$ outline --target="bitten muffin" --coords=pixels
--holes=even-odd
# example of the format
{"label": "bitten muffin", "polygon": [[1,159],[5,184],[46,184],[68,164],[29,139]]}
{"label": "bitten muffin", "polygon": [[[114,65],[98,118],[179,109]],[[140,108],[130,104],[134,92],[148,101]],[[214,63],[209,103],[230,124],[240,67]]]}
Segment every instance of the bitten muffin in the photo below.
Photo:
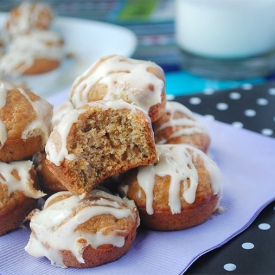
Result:
{"label": "bitten muffin", "polygon": [[202,223],[208,219],[218,206],[222,192],[222,180],[220,171],[217,166],[207,155],[197,148],[188,145],[180,144],[175,145],[158,145],[157,148],[159,154],[158,161],[154,164],[133,169],[119,176],[119,190],[130,199],[135,201],[139,211],[142,224],[149,228],[156,230],[179,230],[191,227]]}
{"label": "bitten muffin", "polygon": [[43,151],[51,129],[52,105],[43,99],[31,92],[22,88],[17,88],[8,90],[1,84],[0,89],[1,104],[0,107],[0,125],[1,129],[0,140],[0,161],[7,162],[29,158],[37,152]]}
{"label": "bitten muffin", "polygon": [[75,80],[72,86],[69,98],[76,108],[87,102],[101,100],[114,100],[121,99],[129,103],[132,103],[142,108],[149,116],[153,122],[160,118],[164,112],[166,102],[165,81],[164,73],[161,67],[153,62],[132,59],[118,55],[113,55],[111,56],[103,57],[96,62],[87,70]]}
{"label": "bitten muffin", "polygon": [[48,5],[44,3],[37,2],[33,3],[32,2],[24,1],[18,6],[11,10],[8,16],[5,27],[9,35],[13,37],[19,34],[25,34],[37,29],[42,29],[40,30],[48,29],[53,19],[53,13],[52,8]]}
{"label": "bitten muffin", "polygon": [[206,153],[208,149],[210,144],[210,137],[206,128],[202,122],[187,108],[183,105],[177,102],[169,101],[166,105],[166,109],[164,115],[160,119],[153,123],[154,136],[156,144],[177,144],[182,143],[192,145],[200,149]]}
{"label": "bitten muffin", "polygon": [[7,233],[7,232],[18,228],[32,210],[36,208],[38,198],[42,197],[46,194],[36,189],[36,181],[35,172],[32,166],[32,161],[17,161],[19,162],[4,163],[0,161],[0,236]]}
{"label": "bitten muffin", "polygon": [[45,203],[43,211],[35,210],[30,215],[30,227],[32,231],[29,241],[25,249],[29,254],[35,257],[40,257],[45,256],[50,260],[52,264],[63,267],[93,267],[116,260],[126,253],[131,247],[135,239],[137,228],[139,224],[139,216],[134,202],[127,199],[118,197],[99,190],[92,190],[90,195],[83,198],[73,195],[69,192],[59,192],[47,199]]}
{"label": "bitten muffin", "polygon": [[45,149],[47,156],[46,164],[57,179],[72,193],[80,195],[84,193],[88,193],[95,185],[101,182],[106,178],[138,166],[150,164],[155,162],[157,158],[150,119],[143,110],[136,106],[120,100],[113,101],[100,101],[87,103],[82,106],[67,113],[55,127],[48,140]]}

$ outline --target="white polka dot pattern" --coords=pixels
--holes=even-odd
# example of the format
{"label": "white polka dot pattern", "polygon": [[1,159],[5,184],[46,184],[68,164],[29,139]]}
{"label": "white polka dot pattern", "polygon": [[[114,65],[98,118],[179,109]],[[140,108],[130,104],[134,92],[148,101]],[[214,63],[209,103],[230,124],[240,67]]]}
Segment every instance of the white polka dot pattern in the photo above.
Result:
{"label": "white polka dot pattern", "polygon": [[249,250],[254,248],[254,244],[249,242],[245,242],[247,243],[243,243],[242,246],[243,249]]}
{"label": "white polka dot pattern", "polygon": [[275,137],[275,83],[269,83],[262,85],[257,85],[253,86],[249,83],[245,83],[242,87],[229,90],[212,92],[214,91],[211,89],[206,89],[201,93],[188,96],[176,97],[176,100],[182,100],[182,103],[188,108],[194,112],[204,115],[209,118],[210,116],[215,118],[215,120],[221,121],[230,124],[234,127],[248,129],[269,137]]}
{"label": "white polka dot pattern", "polygon": [[270,224],[266,223],[262,223],[258,225],[258,228],[262,230],[269,230],[271,228]]}
{"label": "white polka dot pattern", "polygon": [[[176,100],[181,102],[188,108],[194,112],[203,115],[208,119],[213,119],[227,123],[236,128],[242,128],[254,131],[265,136],[275,138],[275,83],[265,83],[267,84],[253,86],[251,85],[243,85],[242,87],[225,91],[216,91],[212,94],[207,91],[197,94],[193,94],[189,96],[176,97]],[[275,269],[274,252],[275,228],[275,201],[262,211],[252,224],[243,232],[220,248],[207,253],[199,258],[185,273],[186,274],[236,274],[272,274]]]}
{"label": "white polka dot pattern", "polygon": [[233,100],[237,100],[241,98],[241,94],[237,92],[232,92],[229,94],[229,98]]}
{"label": "white polka dot pattern", "polygon": [[231,263],[228,263],[224,265],[224,269],[227,271],[233,271],[237,269],[235,268],[237,268],[235,264]]}
{"label": "white polka dot pattern", "polygon": [[234,122],[233,121],[232,125],[237,128],[243,128],[243,123],[238,121]]}
{"label": "white polka dot pattern", "polygon": [[191,97],[189,101],[191,103],[189,104],[196,105],[197,105],[201,103],[201,99],[198,97]]}
{"label": "white polka dot pattern", "polygon": [[221,111],[227,110],[228,108],[228,104],[226,103],[220,102],[222,103],[218,103],[216,106],[217,109]]}
{"label": "white polka dot pattern", "polygon": [[264,106],[268,104],[268,100],[265,98],[258,98],[256,102],[257,102],[258,105]]}
{"label": "white polka dot pattern", "polygon": [[248,117],[254,117],[256,115],[256,111],[252,109],[248,109],[244,111],[244,114]]}

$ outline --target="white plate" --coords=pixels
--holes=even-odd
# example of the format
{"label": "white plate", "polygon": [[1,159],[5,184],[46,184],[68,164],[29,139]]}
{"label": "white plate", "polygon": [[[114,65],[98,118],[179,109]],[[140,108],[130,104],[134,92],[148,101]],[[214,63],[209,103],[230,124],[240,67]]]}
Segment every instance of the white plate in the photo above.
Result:
{"label": "white plate", "polygon": [[[99,58],[106,55],[114,54],[118,54],[129,57],[134,53],[137,43],[137,39],[134,33],[128,29],[123,27],[107,23],[90,20],[62,17],[58,17],[54,19],[51,29],[58,31],[61,34],[65,41],[65,53],[72,53],[75,58],[69,59],[65,59],[60,69],[60,76],[52,86],[51,91],[42,96],[48,96],[58,92],[71,85],[75,78],[89,67]],[[4,26],[7,14],[5,13],[0,13],[0,26]],[[41,82],[39,86],[44,86]]]}

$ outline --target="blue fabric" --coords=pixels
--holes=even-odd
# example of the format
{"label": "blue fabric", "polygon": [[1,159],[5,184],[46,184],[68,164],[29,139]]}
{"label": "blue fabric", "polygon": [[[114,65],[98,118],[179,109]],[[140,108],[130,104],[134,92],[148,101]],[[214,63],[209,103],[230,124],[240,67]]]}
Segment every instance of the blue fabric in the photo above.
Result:
{"label": "blue fabric", "polygon": [[239,87],[243,85],[248,83],[253,84],[260,84],[266,82],[266,79],[262,78],[258,78],[248,79],[240,81],[232,80],[220,80],[206,79],[189,73],[185,71],[176,71],[167,73],[166,74],[166,90],[167,94],[176,95],[181,95],[195,93],[200,92],[206,89],[221,90],[231,88]]}

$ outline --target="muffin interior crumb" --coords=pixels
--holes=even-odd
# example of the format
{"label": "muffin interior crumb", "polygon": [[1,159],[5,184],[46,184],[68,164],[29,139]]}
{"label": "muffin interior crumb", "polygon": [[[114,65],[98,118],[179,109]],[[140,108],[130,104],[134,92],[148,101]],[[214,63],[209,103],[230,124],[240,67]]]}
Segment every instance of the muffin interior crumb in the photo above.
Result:
{"label": "muffin interior crumb", "polygon": [[114,110],[106,112],[93,112],[87,119],[79,121],[74,133],[70,151],[76,156],[71,169],[78,175],[78,180],[84,184],[86,189],[90,189],[99,179],[103,179],[109,176],[113,175],[113,171],[121,172],[126,167],[130,168],[141,161],[146,162],[150,156],[152,149],[148,143],[148,136],[145,132],[140,119],[135,115],[129,112],[123,111],[118,112]]}

